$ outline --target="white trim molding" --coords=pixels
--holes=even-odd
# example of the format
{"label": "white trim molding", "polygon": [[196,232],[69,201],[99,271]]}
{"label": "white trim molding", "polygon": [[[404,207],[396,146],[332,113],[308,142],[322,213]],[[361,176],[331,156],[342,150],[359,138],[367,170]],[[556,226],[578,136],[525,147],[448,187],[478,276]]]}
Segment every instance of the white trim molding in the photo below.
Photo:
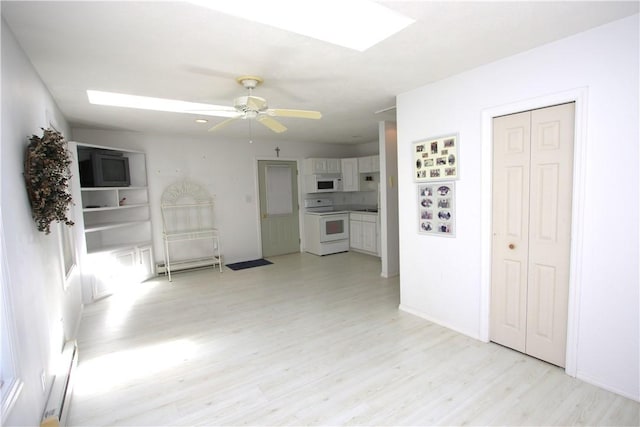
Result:
{"label": "white trim molding", "polygon": [[450,323],[433,317],[419,310],[406,305],[407,304],[399,304],[398,309],[409,314],[419,317],[438,326],[440,326],[452,330],[456,332],[474,339],[484,341],[489,341],[487,340],[483,340],[475,333],[461,329]]}
{"label": "white trim molding", "polygon": [[23,382],[20,376],[20,369],[19,360],[17,352],[16,329],[11,302],[11,292],[9,287],[10,279],[6,257],[6,250],[2,220],[2,213],[0,208],[0,308],[2,309],[1,318],[1,340],[0,345],[2,348],[0,360],[1,364],[0,379],[0,393],[1,403],[0,408],[1,420],[0,424],[4,425],[6,420],[14,405],[20,396],[23,388]]}

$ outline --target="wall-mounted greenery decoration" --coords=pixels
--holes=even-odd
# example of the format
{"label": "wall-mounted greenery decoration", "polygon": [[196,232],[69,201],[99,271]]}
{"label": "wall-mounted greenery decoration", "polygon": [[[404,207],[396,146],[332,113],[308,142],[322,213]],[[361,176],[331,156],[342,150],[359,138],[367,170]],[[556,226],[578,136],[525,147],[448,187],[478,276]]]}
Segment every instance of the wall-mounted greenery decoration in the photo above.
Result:
{"label": "wall-mounted greenery decoration", "polygon": [[62,222],[70,226],[75,224],[66,217],[72,199],[69,188],[71,156],[67,148],[67,143],[60,132],[50,129],[43,129],[43,136],[32,135],[26,154],[24,175],[32,210],[32,215],[37,225],[38,230],[50,234],[50,223],[54,221]]}

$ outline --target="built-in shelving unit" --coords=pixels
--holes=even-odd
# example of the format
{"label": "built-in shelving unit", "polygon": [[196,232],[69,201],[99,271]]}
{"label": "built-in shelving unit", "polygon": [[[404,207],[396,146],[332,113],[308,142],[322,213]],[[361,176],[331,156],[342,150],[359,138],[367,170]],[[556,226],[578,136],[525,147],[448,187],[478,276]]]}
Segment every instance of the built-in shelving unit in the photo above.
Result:
{"label": "built-in shelving unit", "polygon": [[84,221],[87,252],[92,253],[128,248],[134,243],[140,243],[151,244],[151,234],[149,202],[147,184],[145,154],[140,152],[89,145],[78,144],[78,161],[82,162],[90,156],[91,151],[99,150],[128,158],[131,185],[124,187],[81,187],[82,210]]}
{"label": "built-in shelving unit", "polygon": [[111,186],[81,186],[80,192],[88,268],[92,281],[93,287],[92,298],[96,299],[111,293],[114,285],[146,279],[154,274],[154,263],[152,249],[152,233],[146,167],[146,155],[142,152],[80,143],[76,143],[78,163],[88,160],[93,152],[97,150],[103,153],[128,158],[130,185],[117,187]]}

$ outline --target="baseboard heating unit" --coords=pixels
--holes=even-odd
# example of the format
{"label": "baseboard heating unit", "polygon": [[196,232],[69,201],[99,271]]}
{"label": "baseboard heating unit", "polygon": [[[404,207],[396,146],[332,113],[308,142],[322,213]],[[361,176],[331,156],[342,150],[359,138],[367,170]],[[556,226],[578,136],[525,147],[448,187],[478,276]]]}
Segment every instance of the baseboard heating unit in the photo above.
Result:
{"label": "baseboard heating unit", "polygon": [[65,427],[70,407],[70,403],[73,386],[74,376],[78,360],[78,351],[76,341],[70,341],[65,344],[62,352],[60,361],[61,365],[60,373],[55,376],[42,418],[41,427]]}
{"label": "baseboard heating unit", "polygon": [[[222,263],[222,259],[208,257],[208,258],[197,259],[193,259],[181,261],[172,261],[170,265],[171,267],[171,273],[175,273],[181,271],[185,271],[205,268],[209,268],[218,266]],[[164,262],[156,263],[156,271],[157,275],[165,275],[167,272],[166,266]]]}

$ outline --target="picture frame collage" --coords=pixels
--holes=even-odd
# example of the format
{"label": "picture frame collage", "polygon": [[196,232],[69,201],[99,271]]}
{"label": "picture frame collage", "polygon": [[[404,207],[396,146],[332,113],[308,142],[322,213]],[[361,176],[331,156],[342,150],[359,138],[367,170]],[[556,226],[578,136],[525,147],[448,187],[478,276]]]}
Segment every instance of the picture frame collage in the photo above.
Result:
{"label": "picture frame collage", "polygon": [[413,143],[414,179],[417,183],[418,215],[418,233],[449,237],[455,237],[455,184],[453,180],[458,179],[459,164],[458,153],[458,137],[455,133],[441,137],[431,138]]}
{"label": "picture frame collage", "polygon": [[418,182],[422,182],[448,180],[454,180],[458,178],[458,164],[457,135],[450,135],[444,137],[428,139],[414,143],[414,179]]}
{"label": "picture frame collage", "polygon": [[418,184],[419,214],[419,233],[453,237],[455,236],[455,182],[440,182],[440,183]]}

